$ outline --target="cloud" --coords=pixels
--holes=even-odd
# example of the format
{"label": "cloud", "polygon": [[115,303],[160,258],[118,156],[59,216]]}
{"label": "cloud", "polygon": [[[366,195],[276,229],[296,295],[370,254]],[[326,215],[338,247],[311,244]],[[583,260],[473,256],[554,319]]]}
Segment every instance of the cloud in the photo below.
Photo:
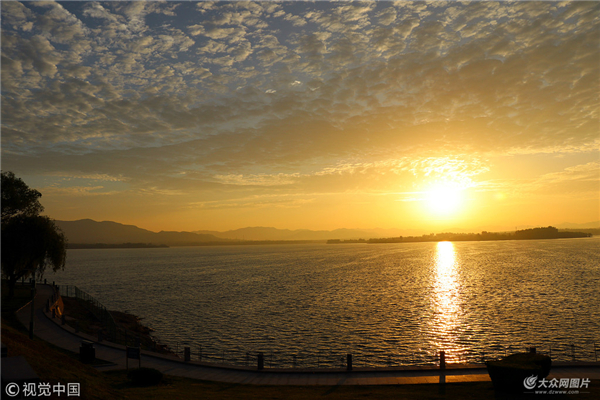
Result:
{"label": "cloud", "polygon": [[187,205],[188,208],[195,209],[199,208],[207,210],[224,209],[238,209],[242,208],[257,209],[280,208],[286,209],[289,208],[299,208],[307,204],[313,203],[316,199],[314,198],[307,198],[303,195],[295,195],[283,194],[281,195],[256,195],[240,198],[199,202],[192,202]]}
{"label": "cloud", "polygon": [[11,26],[13,30],[19,30],[29,32],[33,27],[33,19],[34,15],[26,6],[19,2],[14,1],[12,2],[8,2],[2,3],[1,12],[2,10],[2,19],[3,25]]}
{"label": "cloud", "polygon": [[70,197],[95,196],[108,196],[113,195],[117,192],[111,191],[105,191],[105,188],[102,186],[71,186],[67,187],[45,187],[40,189],[45,195],[50,196],[60,196],[70,198]]}
{"label": "cloud", "polygon": [[[28,171],[67,171],[114,176],[122,171],[133,185],[162,188],[168,175],[183,171],[196,172],[177,180],[182,186],[231,187],[266,186],[286,190],[299,183],[319,192],[328,188],[344,191],[338,175],[382,191],[389,176],[418,174],[428,177],[456,174],[472,180],[486,172],[485,158],[492,155],[590,152],[598,149],[599,62],[598,43],[598,3],[428,3],[424,2],[316,3],[223,2],[179,3],[61,3],[43,4],[6,2],[2,6],[2,161]],[[475,152],[480,158],[464,160],[461,156]],[[391,165],[397,159],[404,160],[401,167]]]}
{"label": "cloud", "polygon": [[[73,49],[80,52],[88,48],[88,44],[86,40],[88,30],[77,17],[65,9],[60,3],[52,2],[36,2],[31,4],[48,10],[37,16],[35,25],[36,29],[41,30],[43,35],[53,42],[64,44],[70,44]],[[79,41],[85,41],[83,48],[81,43],[75,43]]]}
{"label": "cloud", "polygon": [[284,174],[280,173],[278,174],[261,174],[247,175],[247,176],[240,174],[216,175],[213,178],[220,182],[229,185],[240,185],[247,186],[245,185],[260,186],[276,186],[293,184],[296,178],[300,176],[299,174]]}
{"label": "cloud", "polygon": [[380,11],[377,15],[377,16],[381,25],[387,26],[391,24],[396,20],[397,16],[397,12],[395,8],[391,7],[390,7]]}
{"label": "cloud", "polygon": [[591,195],[592,198],[597,197],[600,187],[600,162],[590,162],[590,163],[569,167],[559,172],[544,174],[525,190],[541,191],[545,193],[549,193],[561,196],[577,194],[584,194]]}

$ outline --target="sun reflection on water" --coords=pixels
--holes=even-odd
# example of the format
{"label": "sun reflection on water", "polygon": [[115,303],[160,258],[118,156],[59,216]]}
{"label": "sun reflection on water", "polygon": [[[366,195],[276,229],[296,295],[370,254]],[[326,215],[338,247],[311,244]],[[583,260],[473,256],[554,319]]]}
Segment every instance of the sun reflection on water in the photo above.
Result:
{"label": "sun reflection on water", "polygon": [[456,348],[456,335],[461,323],[460,296],[460,284],[457,270],[458,262],[453,242],[438,242],[434,260],[434,284],[432,296],[433,309],[434,311],[432,324],[433,331],[438,339],[435,346],[441,349]]}

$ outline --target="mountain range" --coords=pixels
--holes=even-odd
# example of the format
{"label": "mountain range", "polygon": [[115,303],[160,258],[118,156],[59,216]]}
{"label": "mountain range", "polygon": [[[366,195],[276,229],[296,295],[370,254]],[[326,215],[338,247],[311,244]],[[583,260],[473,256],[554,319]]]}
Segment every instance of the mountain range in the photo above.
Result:
{"label": "mountain range", "polygon": [[[281,229],[270,227],[249,227],[221,232],[217,231],[202,230],[190,232],[162,231],[154,232],[131,225],[127,225],[111,221],[104,221],[100,222],[89,219],[84,219],[73,221],[55,221],[57,226],[65,233],[69,243],[86,244],[93,244],[102,243],[106,244],[143,243],[159,245],[179,246],[205,244],[211,242],[217,242],[224,243],[232,241],[282,241],[305,240],[324,241],[332,239],[348,240],[357,239],[384,238],[403,236],[419,236],[423,234],[423,230],[392,229],[356,229],[314,230],[301,229],[297,230]],[[594,227],[600,227],[600,221],[587,224],[562,224],[558,226],[564,229],[568,226],[573,228]],[[462,233],[467,232],[461,229],[452,229],[447,232]]]}
{"label": "mountain range", "polygon": [[[223,239],[246,240],[321,240],[340,239],[344,240],[349,239],[366,239],[374,237],[392,237],[409,234],[410,230],[388,229],[352,229],[318,230],[298,229],[300,230],[279,229],[271,227],[248,227],[240,229],[232,230],[223,232],[206,230],[194,231],[194,233],[203,234],[209,234]],[[420,233],[421,231],[414,230],[414,234]]]}
{"label": "mountain range", "polygon": [[109,221],[98,222],[90,219],[84,219],[75,221],[55,221],[56,225],[63,231],[69,243],[86,244],[92,244],[101,243],[110,244],[133,243],[163,244],[171,246],[191,245],[209,242],[221,242],[225,240],[208,234],[201,234],[189,232],[178,232],[168,231],[154,232],[137,227],[133,225],[125,225],[120,223]]}
{"label": "mountain range", "polygon": [[65,234],[69,243],[86,244],[94,244],[101,243],[110,244],[133,243],[164,244],[172,246],[203,244],[209,242],[248,241],[282,241],[305,240],[325,241],[331,239],[341,239],[341,240],[378,237],[394,237],[403,234],[420,234],[420,231],[403,230],[393,229],[377,229],[367,230],[351,229],[321,230],[317,231],[304,229],[298,230],[280,229],[269,227],[250,227],[222,232],[205,230],[190,232],[180,232],[168,231],[154,232],[131,225],[127,225],[111,221],[104,221],[100,222],[89,219],[83,219],[74,221],[67,221],[55,220],[56,224]]}

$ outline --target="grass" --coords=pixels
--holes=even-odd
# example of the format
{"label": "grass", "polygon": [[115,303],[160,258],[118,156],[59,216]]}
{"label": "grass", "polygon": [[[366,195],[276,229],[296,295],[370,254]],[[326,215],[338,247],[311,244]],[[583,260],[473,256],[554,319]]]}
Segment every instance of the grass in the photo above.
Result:
{"label": "grass", "polygon": [[[153,330],[145,326],[141,323],[141,319],[134,315],[125,312],[113,311],[109,311],[117,326],[116,337],[113,337],[109,340],[114,343],[125,345],[137,345],[138,341],[143,349],[150,350],[165,354],[172,353],[167,346],[156,342],[152,335]],[[82,332],[96,337],[101,330],[105,336],[105,338],[109,336],[106,328],[98,318],[93,313],[89,311],[89,307],[84,300],[73,297],[62,296],[67,325]]]}
{"label": "grass", "polygon": [[9,322],[3,319],[1,336],[3,344],[7,345],[8,357],[17,356],[23,356],[40,378],[42,382],[48,382],[53,385],[59,383],[81,383],[81,398],[88,399],[121,399],[125,397],[109,384],[104,374],[75,360],[67,354],[56,350],[43,341],[36,338],[31,340],[25,334],[10,326]]}
{"label": "grass", "polygon": [[65,307],[64,311],[66,319],[66,324],[75,329],[79,325],[78,327],[81,332],[95,336],[103,327],[100,321],[98,321],[96,317],[82,305],[78,299],[70,297],[62,296],[63,303]]}

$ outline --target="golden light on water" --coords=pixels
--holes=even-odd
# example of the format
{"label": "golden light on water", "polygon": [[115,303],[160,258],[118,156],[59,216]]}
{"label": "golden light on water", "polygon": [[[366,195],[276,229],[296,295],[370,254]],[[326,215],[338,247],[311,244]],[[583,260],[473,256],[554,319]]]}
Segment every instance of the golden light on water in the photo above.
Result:
{"label": "golden light on water", "polygon": [[434,271],[435,277],[432,298],[434,313],[433,324],[432,328],[440,339],[437,345],[440,349],[445,349],[454,342],[453,338],[456,328],[461,324],[460,301],[460,284],[457,270],[458,262],[453,242],[438,242],[436,247]]}

